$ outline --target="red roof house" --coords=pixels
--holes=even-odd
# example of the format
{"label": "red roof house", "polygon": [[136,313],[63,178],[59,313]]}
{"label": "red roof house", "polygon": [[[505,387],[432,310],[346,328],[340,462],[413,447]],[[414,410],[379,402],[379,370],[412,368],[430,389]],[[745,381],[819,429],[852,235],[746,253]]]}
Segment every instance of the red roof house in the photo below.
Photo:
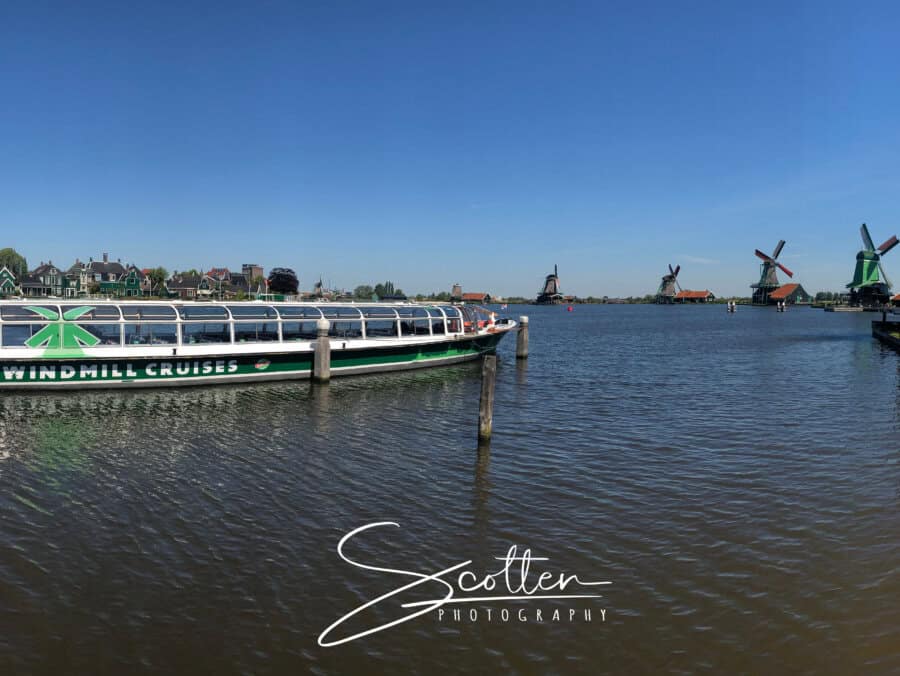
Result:
{"label": "red roof house", "polygon": [[462,293],[462,300],[466,302],[474,302],[485,303],[490,302],[491,297],[490,294],[484,293]]}
{"label": "red roof house", "polygon": [[714,294],[707,290],[700,291],[686,290],[680,290],[675,296],[675,301],[683,303],[687,302],[698,303],[710,302],[715,300]]}
{"label": "red roof house", "polygon": [[810,302],[812,299],[805,291],[801,285],[797,283],[791,283],[783,285],[769,294],[768,297],[770,301],[793,303],[800,302]]}

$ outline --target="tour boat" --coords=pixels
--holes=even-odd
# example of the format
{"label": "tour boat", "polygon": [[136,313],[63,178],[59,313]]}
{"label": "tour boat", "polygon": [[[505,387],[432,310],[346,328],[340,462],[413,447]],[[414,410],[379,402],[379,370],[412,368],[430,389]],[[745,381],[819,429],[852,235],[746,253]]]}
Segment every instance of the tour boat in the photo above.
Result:
{"label": "tour boat", "polygon": [[400,370],[457,363],[493,352],[501,339],[517,325],[481,307],[406,303],[315,303],[99,301],[66,302],[35,298],[35,302],[0,301],[0,388],[71,389],[83,388],[194,385],[249,381],[304,379],[312,376],[318,322],[327,320],[332,376]]}

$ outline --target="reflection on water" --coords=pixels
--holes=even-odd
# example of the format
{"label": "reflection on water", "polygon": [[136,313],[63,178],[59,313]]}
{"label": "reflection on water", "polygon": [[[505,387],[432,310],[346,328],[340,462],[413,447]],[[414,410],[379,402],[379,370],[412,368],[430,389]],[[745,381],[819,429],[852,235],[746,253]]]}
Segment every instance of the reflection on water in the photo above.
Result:
{"label": "reflection on water", "polygon": [[[731,316],[718,308],[582,307],[531,309],[531,358],[516,362],[513,340],[502,344],[492,444],[476,444],[479,365],[309,383],[66,394],[0,394],[0,589],[0,670],[4,673],[578,673],[741,672],[890,673],[900,670],[898,562],[900,558],[900,356],[870,339],[867,317],[798,310],[783,314],[748,308]],[[432,572],[466,559],[490,571],[512,543],[529,547],[554,570],[614,582],[595,607],[594,622],[448,622],[426,617],[330,650],[318,647],[316,636],[342,614],[396,585],[387,575],[348,566],[334,551],[341,536],[364,523],[396,520],[402,528],[356,542],[355,556],[375,565]]]}

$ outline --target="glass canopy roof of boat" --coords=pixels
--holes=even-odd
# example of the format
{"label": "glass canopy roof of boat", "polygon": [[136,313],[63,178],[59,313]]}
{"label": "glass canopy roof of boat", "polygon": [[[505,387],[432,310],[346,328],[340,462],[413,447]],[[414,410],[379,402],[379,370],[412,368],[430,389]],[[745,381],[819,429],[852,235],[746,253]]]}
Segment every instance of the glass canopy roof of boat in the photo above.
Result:
{"label": "glass canopy roof of boat", "polygon": [[453,306],[395,305],[344,305],[340,304],[298,305],[289,304],[269,305],[254,303],[229,304],[209,303],[174,304],[92,302],[86,299],[79,304],[71,303],[60,305],[45,303],[0,304],[0,321],[31,321],[46,317],[46,313],[30,309],[36,308],[65,316],[67,312],[77,313],[80,320],[103,321],[173,321],[177,317],[183,320],[206,321],[273,319],[281,318],[295,320],[327,318],[331,320],[398,319],[461,318],[460,310]]}

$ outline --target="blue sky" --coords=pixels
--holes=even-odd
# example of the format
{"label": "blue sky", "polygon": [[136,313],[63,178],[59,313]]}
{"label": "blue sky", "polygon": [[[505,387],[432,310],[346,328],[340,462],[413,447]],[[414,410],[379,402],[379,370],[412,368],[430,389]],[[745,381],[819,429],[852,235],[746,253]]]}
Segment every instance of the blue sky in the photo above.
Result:
{"label": "blue sky", "polygon": [[[34,265],[44,258],[63,265],[105,252],[140,265],[178,269],[258,263],[294,267],[306,289],[320,276],[343,288],[390,278],[406,291],[447,291],[452,283],[501,294],[533,294],[557,262],[565,292],[583,295],[651,294],[668,262],[682,264],[682,286],[744,295],[759,273],[753,248],[772,249],[781,237],[788,241],[781,259],[809,291],[841,288],[852,276],[860,223],[866,221],[879,243],[900,229],[900,4],[870,2],[395,3],[391,2],[43,3],[7,3],[0,10],[0,246],[15,246]],[[885,258],[887,271],[900,281],[900,252]]]}

